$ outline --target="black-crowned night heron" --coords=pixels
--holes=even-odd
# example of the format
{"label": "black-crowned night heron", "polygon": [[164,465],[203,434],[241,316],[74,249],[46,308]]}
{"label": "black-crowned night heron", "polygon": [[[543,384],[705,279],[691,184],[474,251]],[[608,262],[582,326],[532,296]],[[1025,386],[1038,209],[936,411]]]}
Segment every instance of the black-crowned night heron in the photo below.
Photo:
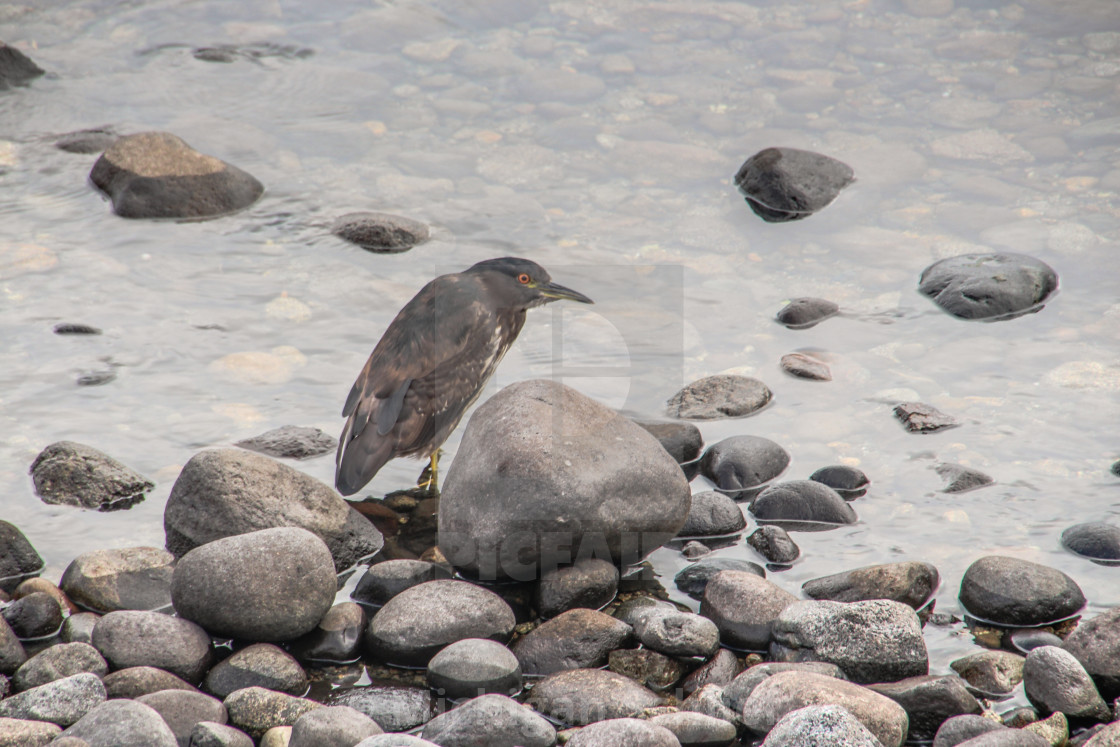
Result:
{"label": "black-crowned night heron", "polygon": [[402,308],[380,339],[350,392],[342,412],[347,421],[341,435],[336,460],[336,487],[343,496],[357,492],[392,458],[404,456],[430,457],[419,487],[436,493],[439,449],[476,398],[523,327],[527,310],[562,298],[591,304],[589,297],[551,282],[549,274],[533,261],[508,257],[483,261],[462,272],[440,276],[428,283]]}

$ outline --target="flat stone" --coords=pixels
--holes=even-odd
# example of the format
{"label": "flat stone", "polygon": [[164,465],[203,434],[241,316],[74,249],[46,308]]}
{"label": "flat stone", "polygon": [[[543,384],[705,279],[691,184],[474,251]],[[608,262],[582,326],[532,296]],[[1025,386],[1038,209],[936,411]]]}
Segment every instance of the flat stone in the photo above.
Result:
{"label": "flat stone", "polygon": [[810,580],[801,585],[806,595],[814,599],[824,599],[842,602],[852,602],[876,599],[889,599],[904,603],[917,610],[926,605],[940,584],[940,574],[932,564],[918,561],[904,561],[863,567]]}
{"label": "flat stone", "polygon": [[333,452],[337,447],[337,439],[314,427],[286,425],[235,443],[239,447],[262,453],[275,458],[307,459]]}
{"label": "flat stone", "polygon": [[275,645],[267,643],[259,643],[250,645],[237,651],[214,666],[207,672],[203,686],[206,692],[223,699],[238,690],[255,686],[300,697],[306,693],[309,685],[308,675],[291,654]]}
{"label": "flat stone", "polygon": [[915,402],[904,402],[895,406],[893,412],[896,417],[904,426],[909,433],[931,433],[961,425],[956,419],[927,404]]}
{"label": "flat stone", "polygon": [[30,468],[36,494],[46,503],[68,505],[100,510],[110,510],[129,507],[143,500],[146,494],[155,484],[118,461],[91,447],[70,441],[60,441],[46,447],[36,458]]}
{"label": "flat stone", "polygon": [[543,623],[517,640],[512,648],[525,674],[550,674],[559,671],[602,666],[607,663],[610,651],[624,646],[630,641],[633,631],[630,625],[602,612],[576,608],[563,613]]}
{"label": "flat stone", "polygon": [[959,595],[960,602],[970,615],[983,622],[1013,627],[1039,626],[1069,618],[1082,609],[1086,602],[1083,592],[1073,579],[1059,571],[1039,564],[1004,556],[985,556],[972,563],[962,577]]}
{"label": "flat stone", "polygon": [[351,707],[371,718],[383,729],[389,732],[407,731],[427,723],[437,712],[436,703],[429,688],[382,683],[331,690],[325,701],[329,705],[343,705]]}
{"label": "flat stone", "polygon": [[400,216],[375,212],[356,212],[343,215],[336,219],[331,228],[331,233],[340,238],[375,253],[397,253],[405,251],[428,240],[430,235],[428,226],[418,221]]}
{"label": "flat stone", "polygon": [[667,401],[668,413],[671,417],[704,420],[746,416],[758,411],[770,402],[773,394],[764,383],[754,378],[736,375],[714,375],[696,381],[683,388]]}
{"label": "flat stone", "polygon": [[552,747],[556,742],[556,731],[548,721],[530,709],[505,696],[497,694],[487,694],[472,699],[434,718],[425,725],[421,733],[424,738],[446,747],[466,747],[473,744],[504,745],[523,747]]}
{"label": "flat stone", "polygon": [[92,637],[92,643],[114,670],[140,666],[149,666],[163,669],[193,684],[201,682],[203,676],[213,662],[214,655],[210,637],[200,626],[188,620],[150,611],[114,611],[101,618],[95,626]]}
{"label": "flat stone", "polygon": [[551,674],[536,684],[530,694],[529,703],[540,712],[563,724],[582,725],[613,718],[624,718],[648,708],[662,705],[664,701],[661,697],[630,679],[612,672],[596,669],[572,669]]}
{"label": "flat stone", "polygon": [[839,306],[834,302],[824,299],[809,297],[792,298],[776,315],[776,321],[790,329],[807,329],[839,313]]}
{"label": "flat stone", "polygon": [[100,613],[129,609],[138,610],[154,610],[168,607],[171,602],[170,588],[174,557],[164,549],[149,547],[96,550],[80,554],[67,566],[59,585],[73,602],[83,608]]}
{"label": "flat stone", "polygon": [[928,740],[934,737],[941,724],[950,718],[962,715],[979,715],[983,710],[981,704],[969,693],[962,680],[955,676],[944,676],[922,675],[893,682],[873,684],[868,686],[873,690],[890,698],[901,705],[906,711],[909,718],[908,740]]}
{"label": "flat stone", "polygon": [[457,699],[492,693],[514,695],[522,690],[522,668],[516,656],[502,644],[486,639],[466,639],[451,644],[443,649],[432,658],[427,667],[427,682],[431,688],[445,697]]}
{"label": "flat stone", "polygon": [[732,648],[758,651],[765,650],[769,645],[772,626],[783,609],[797,601],[796,597],[770,582],[754,574],[741,571],[728,570],[720,572],[709,581],[704,591],[699,613],[709,618],[718,626],[722,643]]}

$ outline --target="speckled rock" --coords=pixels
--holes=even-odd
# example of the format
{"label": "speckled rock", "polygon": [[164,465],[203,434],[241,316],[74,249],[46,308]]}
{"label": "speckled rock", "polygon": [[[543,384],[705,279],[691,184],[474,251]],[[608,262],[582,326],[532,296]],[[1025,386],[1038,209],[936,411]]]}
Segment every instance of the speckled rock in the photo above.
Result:
{"label": "speckled rock", "polygon": [[100,704],[63,732],[62,736],[82,739],[90,747],[177,747],[178,743],[170,728],[159,714],[150,707],[134,700],[111,700]]}
{"label": "speckled rock", "polygon": [[495,694],[487,694],[472,699],[434,718],[425,725],[421,733],[422,737],[445,747],[468,747],[484,743],[489,747],[552,747],[556,742],[556,732],[552,725],[538,714],[506,696]]}
{"label": "speckled rock", "polygon": [[609,652],[630,642],[633,632],[630,625],[602,612],[585,609],[572,609],[540,625],[517,640],[512,648],[525,674],[550,674],[557,671],[601,666],[607,663]]}
{"label": "speckled rock", "polygon": [[1062,644],[1062,648],[1074,655],[1094,680],[1102,696],[1110,701],[1120,696],[1120,608],[1113,608],[1081,622]]}
{"label": "speckled rock", "polygon": [[234,444],[242,448],[262,453],[275,458],[307,459],[333,452],[337,447],[337,438],[314,427],[286,425],[250,438],[238,441]]}
{"label": "speckled rock", "polygon": [[473,697],[489,693],[512,695],[522,690],[522,669],[517,657],[502,644],[486,639],[465,639],[449,645],[436,654],[428,664],[427,680],[432,689],[446,697],[454,699]]}
{"label": "speckled rock", "polygon": [[814,599],[824,599],[843,602],[851,602],[875,599],[889,599],[907,604],[916,610],[922,608],[930,599],[940,583],[940,574],[932,564],[918,561],[904,561],[863,567],[810,580],[801,585],[806,595]]}
{"label": "speckled rock", "polygon": [[165,550],[149,546],[89,551],[78,556],[67,566],[59,586],[74,603],[85,609],[101,613],[127,609],[140,610],[156,610],[171,605],[170,588],[174,557]]}
{"label": "speckled rock", "polygon": [[818,744],[833,747],[882,747],[882,742],[870,731],[844,706],[827,704],[806,706],[786,713],[769,732],[761,747],[799,747]]}
{"label": "speckled rock", "polygon": [[1022,680],[1025,658],[1013,652],[998,650],[986,650],[951,661],[949,666],[972,687],[985,693],[989,693],[997,696],[1011,693]]}
{"label": "speckled rock", "polygon": [[573,565],[547,571],[543,574],[537,587],[536,598],[538,611],[541,617],[548,618],[554,617],[567,610],[578,608],[600,609],[613,600],[618,590],[619,572],[613,563],[599,558],[578,559]]}
{"label": "speckled rock", "polygon": [[1052,268],[1040,261],[1026,255],[1011,253],[976,253],[942,259],[926,268],[919,279],[919,291],[951,315],[962,319],[991,321],[1011,319],[1040,310],[1045,301],[1058,288],[1058,277]]}
{"label": "speckled rock", "polygon": [[713,684],[708,684],[701,687],[688,696],[680,705],[681,710],[698,713],[734,723],[737,727],[741,726],[741,714],[728,708],[724,702],[722,688]]}
{"label": "speckled rock", "polygon": [[300,697],[306,693],[309,683],[307,674],[295,659],[286,651],[272,644],[260,643],[251,645],[237,651],[214,666],[207,672],[203,686],[206,692],[223,699],[239,689],[256,686]]}
{"label": "speckled rock", "polygon": [[684,695],[688,695],[706,684],[712,684],[722,687],[729,685],[742,670],[739,660],[730,650],[721,647],[710,660],[689,674],[681,684]]}
{"label": "speckled rock", "polygon": [[1060,571],[1031,562],[1003,556],[985,556],[972,563],[963,575],[959,595],[960,601],[968,613],[980,620],[1006,626],[1023,627],[1035,626],[1068,618],[1082,609],[1086,602],[1083,592],[1073,579]]}
{"label": "speckled rock", "polygon": [[231,724],[255,738],[259,738],[263,733],[276,726],[291,726],[302,715],[310,710],[323,707],[321,703],[258,687],[249,687],[233,692],[223,700]]}
{"label": "speckled rock", "polygon": [[44,747],[62,732],[62,728],[58,725],[46,722],[24,719],[16,719],[0,717],[0,747]]}
{"label": "speckled rock", "polygon": [[567,747],[624,747],[628,745],[642,745],[642,747],[681,747],[681,744],[673,732],[653,722],[631,718],[617,718],[597,722],[578,730],[567,743]]}
{"label": "speckled rock", "polygon": [[99,620],[93,631],[92,643],[114,670],[142,666],[149,666],[163,669],[193,684],[198,683],[214,661],[210,636],[200,627],[189,620],[149,611],[114,611]]}
{"label": "speckled rock", "polygon": [[843,189],[855,180],[854,173],[847,164],[825,155],[789,147],[768,147],[753,155],[742,164],[733,180],[754,213],[767,222],[783,222],[803,219],[829,205]]}
{"label": "speckled rock", "polygon": [[980,703],[969,693],[962,680],[955,676],[942,676],[924,675],[900,680],[896,682],[872,684],[870,688],[894,700],[906,710],[909,720],[908,738],[912,740],[928,740],[933,738],[939,728],[947,719],[961,715],[979,715],[983,709]]}
{"label": "speckled rock", "polygon": [[685,672],[685,668],[680,661],[650,649],[641,648],[637,649],[616,649],[610,652],[608,658],[608,668],[613,672],[623,675],[656,692],[664,692],[673,687]]}
{"label": "speckled rock", "polygon": [[437,713],[436,704],[430,688],[388,684],[367,685],[333,689],[324,701],[329,705],[346,705],[370,717],[383,729],[390,732],[408,731],[428,722]]}
{"label": "speckled rock", "polygon": [[723,689],[721,696],[723,703],[736,712],[741,712],[744,704],[756,686],[768,678],[782,672],[806,672],[839,679],[846,679],[842,670],[834,664],[823,662],[763,662],[745,670]]}
{"label": "speckled rock", "polygon": [[704,420],[746,416],[759,410],[769,403],[772,398],[771,390],[762,382],[750,377],[726,374],[710,376],[693,382],[676,393],[667,403],[668,413],[671,417]]}
{"label": "speckled rock", "polygon": [[30,469],[36,493],[45,503],[69,505],[90,509],[109,510],[128,507],[142,500],[147,492],[154,487],[153,483],[120,462],[89,446],[69,441],[60,441],[47,446],[35,459]]}
{"label": "speckled rock", "polygon": [[6,521],[0,520],[0,591],[11,594],[22,580],[39,574],[44,567],[44,561],[24,535],[16,526]]}
{"label": "speckled rock", "polygon": [[1058,711],[1069,717],[1106,721],[1111,720],[1111,710],[1102,698],[1091,678],[1077,659],[1069,652],[1056,646],[1043,646],[1029,651],[1024,664],[1023,677],[1025,693],[1032,704],[1044,715]]}
{"label": "speckled rock", "polygon": [[382,734],[383,730],[371,718],[347,706],[329,706],[308,711],[298,718],[293,725],[288,747],[349,747],[367,737]]}
{"label": "speckled rock", "polygon": [[252,738],[240,730],[230,726],[213,722],[201,721],[194,726],[189,736],[188,747],[254,747]]}
{"label": "speckled rock", "polygon": [[558,672],[546,677],[535,685],[530,695],[529,703],[540,712],[564,724],[581,725],[613,718],[622,718],[665,703],[661,697],[630,679],[612,672],[596,669],[574,669]]}
{"label": "speckled rock", "polygon": [[99,677],[91,673],[80,673],[44,684],[12,695],[0,701],[0,717],[45,721],[64,727],[72,725],[97,706],[106,700],[106,691]]}
{"label": "speckled rock", "polygon": [[204,721],[224,724],[228,719],[226,709],[220,700],[200,693],[173,689],[140,696],[136,701],[148,706],[157,711],[175,736],[181,747],[188,747],[192,732],[197,724]]}
{"label": "speckled rock", "polygon": [[88,672],[103,678],[108,672],[108,666],[105,660],[93,646],[85,643],[63,643],[45,649],[29,659],[17,670],[12,680],[14,691],[22,691],[79,673]]}
{"label": "speckled rock", "polygon": [[397,253],[405,251],[428,240],[430,235],[428,226],[418,221],[400,216],[376,212],[356,212],[343,215],[336,219],[331,228],[331,233],[340,238],[375,253]]}
{"label": "speckled rock", "polygon": [[895,406],[892,411],[895,416],[903,425],[908,432],[923,434],[933,433],[960,425],[957,419],[927,404],[919,402],[904,402]]}
{"label": "speckled rock", "polygon": [[673,733],[683,747],[728,747],[736,739],[736,729],[735,725],[722,719],[700,713],[681,711],[680,712],[662,714],[649,719],[649,723],[666,728]]}
{"label": "speckled rock", "polygon": [[977,715],[968,714],[953,717],[947,720],[938,728],[933,741],[933,747],[952,747],[965,742],[974,737],[993,731],[1007,731],[1008,727],[996,720]]}
{"label": "speckled rock", "polygon": [[172,689],[179,689],[197,692],[199,690],[181,678],[165,670],[150,666],[131,666],[111,672],[102,679],[109,699],[133,699],[149,693]]}
{"label": "speckled rock", "polygon": [[684,657],[701,657],[706,658],[713,655],[719,647],[720,631],[714,622],[706,617],[694,613],[679,611],[672,612],[666,611],[644,615],[636,621],[633,627],[634,635],[642,645],[649,649],[673,656]]}
{"label": "speckled rock", "polygon": [[713,621],[718,627],[723,644],[732,648],[751,650],[766,650],[770,642],[771,628],[783,609],[797,601],[796,597],[770,582],[754,574],[740,571],[722,571],[710,580],[705,588],[699,612]]}

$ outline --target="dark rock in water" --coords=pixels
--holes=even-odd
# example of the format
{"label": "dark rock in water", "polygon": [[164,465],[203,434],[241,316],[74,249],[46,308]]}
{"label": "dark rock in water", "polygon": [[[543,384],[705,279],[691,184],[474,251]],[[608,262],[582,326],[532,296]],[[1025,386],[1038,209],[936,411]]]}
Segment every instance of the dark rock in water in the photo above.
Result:
{"label": "dark rock in water", "polygon": [[870,481],[866,474],[857,468],[844,465],[830,465],[817,470],[810,475],[809,479],[829,486],[848,501],[866,494]]}
{"label": "dark rock in water", "polygon": [[5,90],[13,86],[27,85],[30,81],[46,73],[29,58],[19,50],[0,41],[0,90]]}
{"label": "dark rock in water", "polygon": [[145,132],[119,138],[99,157],[90,174],[91,181],[112,199],[114,212],[125,218],[159,218],[202,219],[225,215],[245,208],[254,203],[263,193],[263,185],[252,176],[232,165],[194,150],[177,136],[162,132]]}
{"label": "dark rock in water", "polygon": [[423,738],[441,745],[517,745],[521,747],[552,747],[556,741],[555,728],[543,717],[506,696],[497,694],[486,694],[468,701],[434,718],[425,725],[421,733]]}
{"label": "dark rock in water", "polygon": [[535,580],[542,571],[591,556],[630,566],[673,537],[686,521],[692,494],[680,467],[653,436],[629,419],[570,388],[550,381],[534,380],[509,385],[474,411],[445,481],[438,511],[439,550],[460,571],[485,579]]}
{"label": "dark rock in water", "polygon": [[444,648],[429,662],[426,675],[429,686],[441,696],[453,699],[473,697],[489,693],[514,695],[522,689],[522,669],[517,657],[506,647],[494,641],[485,639],[463,639]]}
{"label": "dark rock in water", "polygon": [[994,479],[980,471],[955,464],[945,463],[940,463],[935,466],[935,472],[945,480],[945,486],[941,492],[954,494],[971,491],[992,484]]}
{"label": "dark rock in water", "polygon": [[690,481],[696,474],[696,461],[700,456],[703,443],[703,439],[699,429],[692,423],[680,421],[654,421],[634,420],[638,425],[650,432],[682,467]]}
{"label": "dark rock in water", "polygon": [[128,548],[97,550],[81,554],[72,561],[63,574],[60,587],[74,603],[85,609],[100,613],[124,609],[155,610],[171,605],[170,591],[174,557],[164,549],[147,547]]}
{"label": "dark rock in water", "polygon": [[565,670],[602,666],[607,663],[610,651],[625,646],[631,641],[633,629],[623,621],[601,612],[585,609],[573,609],[543,623],[516,641],[512,648],[525,674],[548,674]]}
{"label": "dark rock in water", "polygon": [[604,747],[618,745],[641,745],[645,747],[678,747],[681,743],[671,731],[650,721],[633,718],[615,718],[594,723],[581,729],[565,744],[569,747]]}
{"label": "dark rock in water", "polygon": [[698,380],[683,388],[667,401],[668,413],[672,417],[690,419],[717,419],[746,416],[758,411],[770,402],[773,394],[764,383],[754,378],[737,375],[715,375]]}
{"label": "dark rock in water", "polygon": [[979,715],[983,710],[981,704],[969,693],[962,680],[955,676],[922,675],[891,682],[869,685],[871,689],[892,699],[905,709],[909,718],[908,740],[931,740],[939,728],[947,719],[962,715]]}
{"label": "dark rock in water", "polygon": [[276,726],[290,726],[302,715],[310,710],[323,707],[320,703],[304,698],[300,698],[258,687],[248,687],[234,692],[224,700],[229,716],[229,722],[256,739],[260,738],[266,730]]}
{"label": "dark rock in water", "polygon": [[371,718],[383,729],[388,732],[407,731],[428,722],[436,713],[435,704],[430,690],[425,687],[415,687],[375,682],[371,685],[336,689],[329,694],[325,701],[329,705],[343,705],[351,707]]}
{"label": "dark rock in water", "polygon": [[800,555],[800,549],[784,529],[774,525],[766,525],[758,528],[745,541],[771,564],[786,565],[795,562]]}
{"label": "dark rock in water", "polygon": [[1024,657],[1012,652],[1000,650],[987,650],[951,661],[949,666],[973,688],[981,693],[996,696],[1009,695],[1022,680]]}
{"label": "dark rock in water", "polygon": [[54,333],[60,335],[99,335],[103,332],[98,328],[88,325],[80,323],[59,323],[53,329]]}
{"label": "dark rock in water", "polygon": [[775,746],[820,744],[847,747],[883,747],[883,743],[845,706],[836,704],[805,705],[788,712],[777,721],[767,734],[767,743]]}
{"label": "dark rock in water", "polygon": [[735,497],[750,497],[763,485],[774,479],[784,471],[790,462],[790,455],[785,449],[771,440],[755,436],[733,436],[713,444],[705,451],[700,464],[701,473],[715,484],[718,489]]}
{"label": "dark rock in water", "polygon": [[811,480],[795,480],[771,485],[762,491],[751,503],[751,512],[760,524],[775,524],[789,530],[811,531],[831,528],[842,525],[855,523],[858,519],[853,509],[838,493],[825,485]]}
{"label": "dark rock in water", "polygon": [[1062,644],[1062,648],[1074,655],[1095,681],[1103,697],[1110,701],[1120,696],[1120,608],[1112,608],[1088,620],[1083,620],[1065,640]]}
{"label": "dark rock in water", "polygon": [[713,558],[699,561],[682,569],[674,578],[674,582],[678,589],[696,600],[702,598],[706,585],[718,573],[725,570],[732,570],[750,573],[763,578],[767,575],[762,567],[752,562],[736,558]]}
{"label": "dark rock in water", "polygon": [[[98,386],[112,382],[116,379],[116,371],[111,368],[82,373],[76,380],[77,385],[82,386]],[[118,502],[102,510],[115,510],[122,507]],[[139,501],[135,499],[123,508],[127,508]]]}
{"label": "dark rock in water", "polygon": [[1027,653],[1023,673],[1024,690],[1029,701],[1044,715],[1060,712],[1073,719],[1088,719],[1096,721],[1111,721],[1111,711],[1082,665],[1071,653],[1057,646],[1042,646]]}
{"label": "dark rock in water", "polygon": [[960,587],[959,600],[969,615],[983,622],[1010,627],[1033,627],[1067,619],[1079,612],[1086,604],[1085,596],[1074,580],[1058,570],[1027,561],[1003,556],[985,556],[972,563],[963,575]]}
{"label": "dark rock in water", "polygon": [[256,453],[233,448],[200,451],[187,462],[173,486],[164,511],[164,523],[167,549],[177,557],[198,546],[220,538],[276,527],[301,527],[318,535],[330,549],[337,571],[342,571],[377,553],[385,543],[379,531],[327,485],[278,461]]}
{"label": "dark rock in water", "polygon": [[63,613],[58,601],[50,593],[39,591],[17,599],[0,610],[0,614],[13,632],[22,640],[31,640],[49,637],[59,632],[63,622]]}
{"label": "dark rock in water", "polygon": [[610,562],[596,558],[579,559],[575,564],[545,572],[537,587],[536,598],[538,613],[544,618],[554,617],[569,609],[578,608],[600,609],[613,600],[618,590],[619,570]]}
{"label": "dark rock in water", "polygon": [[348,706],[329,706],[311,710],[299,717],[293,725],[287,747],[319,747],[323,745],[351,745],[371,736],[385,734],[379,725],[371,718]]}
{"label": "dark rock in water", "polygon": [[304,59],[313,55],[315,51],[309,48],[292,45],[279,44],[274,42],[259,42],[247,44],[219,44],[210,46],[193,48],[190,53],[195,59],[206,62],[225,63],[231,63],[240,60],[254,61],[264,58],[278,58],[288,60],[295,60]]}
{"label": "dark rock in water", "polygon": [[678,533],[678,537],[697,537],[724,536],[734,534],[744,529],[746,525],[746,520],[738,504],[726,495],[714,490],[693,494],[690,512],[684,525]]}
{"label": "dark rock in water", "polygon": [[1120,563],[1120,527],[1104,522],[1088,522],[1072,526],[1063,531],[1060,543],[1069,551],[1102,564],[1111,564]]}
{"label": "dark rock in water", "polygon": [[171,729],[179,744],[189,746],[191,735],[195,725],[200,722],[224,723],[228,718],[226,710],[221,701],[215,698],[199,693],[180,690],[168,690],[162,692],[152,693],[139,697],[135,701],[153,708],[159,714]]}
{"label": "dark rock in water", "polygon": [[212,635],[252,641],[287,641],[312,631],[332,605],[337,589],[337,581],[330,551],[319,537],[308,530],[296,527],[277,527],[219,539],[196,548],[179,559],[172,576],[171,593],[175,611],[180,617],[197,623]]}
{"label": "dark rock in water", "polygon": [[785,607],[774,621],[770,646],[770,658],[775,661],[823,661],[838,665],[850,680],[857,683],[887,682],[928,673],[929,659],[919,620],[914,610],[908,606],[891,600],[877,599],[850,603],[816,600],[798,601]]}
{"label": "dark rock in water", "polygon": [[721,642],[731,648],[756,651],[765,651],[769,645],[772,626],[782,610],[798,600],[793,595],[772,583],[752,573],[740,571],[728,570],[719,573],[709,581],[704,591],[699,613],[713,621],[719,627]]}
{"label": "dark rock in water", "polygon": [[836,303],[824,299],[809,297],[801,297],[792,299],[777,313],[776,318],[778,322],[791,329],[804,329],[809,328],[839,312],[839,307]]}
{"label": "dark rock in water", "polygon": [[1058,287],[1058,278],[1054,270],[1044,263],[1029,256],[1011,253],[979,253],[957,256],[938,261],[924,270],[919,281],[919,290],[949,314],[962,319],[992,321],[1011,319],[1041,310],[1044,303]]}
{"label": "dark rock in water", "polygon": [[192,684],[198,684],[213,662],[214,654],[210,636],[198,625],[188,620],[152,611],[114,611],[99,620],[93,631],[92,643],[114,670],[143,666],[160,668]]}
{"label": "dark rock in water", "polygon": [[[110,127],[104,127],[77,131],[60,136],[54,143],[55,147],[67,152],[78,154],[90,154],[99,153],[103,151],[119,138],[119,134]],[[100,334],[99,329],[95,334]]]}
{"label": "dark rock in water", "polygon": [[272,644],[258,642],[237,651],[210,669],[203,684],[205,691],[223,700],[237,690],[249,687],[261,687],[295,696],[302,696],[307,692],[309,681],[306,672],[288,652]]}
{"label": "dark rock in water", "polygon": [[686,696],[706,685],[710,684],[725,688],[740,674],[742,668],[736,656],[729,650],[725,648],[720,648],[711,659],[686,677],[681,686],[683,691]]}
{"label": "dark rock in water", "polygon": [[755,154],[741,166],[733,180],[754,212],[766,222],[783,222],[803,219],[829,205],[843,189],[854,181],[854,173],[848,165],[827,156],[799,149],[769,147]]}
{"label": "dark rock in water", "polygon": [[617,649],[609,653],[608,666],[611,671],[625,676],[657,692],[664,692],[673,686],[685,672],[684,666],[677,660],[653,650],[643,648],[641,649]]}
{"label": "dark rock in water", "polygon": [[46,447],[36,458],[30,468],[36,492],[45,503],[72,505],[90,509],[109,510],[118,502],[135,503],[154,487],[153,483],[124,465],[92,447],[70,441],[60,441]]}
{"label": "dark rock in water", "polygon": [[824,362],[810,355],[795,352],[783,355],[780,361],[780,367],[787,373],[797,378],[821,381],[830,381],[832,378],[829,366]]}
{"label": "dark rock in water", "polygon": [[442,567],[431,562],[409,559],[392,559],[373,564],[359,580],[351,596],[356,602],[374,607],[379,607],[404,590],[431,580],[451,578],[451,573]]}
{"label": "dark rock in water", "polygon": [[487,638],[504,642],[511,634],[516,622],[513,611],[505,601],[492,591],[458,580],[433,580],[407,589],[389,600],[373,617],[367,629],[366,644],[369,654],[386,663],[407,666],[423,666],[444,646],[466,638]]}
{"label": "dark rock in water", "polygon": [[912,433],[930,433],[958,426],[959,422],[954,418],[941,412],[932,406],[922,403],[908,402],[896,405],[893,412],[907,430]]}
{"label": "dark rock in water", "polygon": [[536,710],[561,723],[569,725],[582,725],[614,718],[622,718],[646,709],[663,705],[665,701],[658,695],[628,678],[610,671],[595,669],[572,669],[551,674],[536,684],[530,694],[529,702]]}
{"label": "dark rock in water", "polygon": [[131,666],[108,673],[103,678],[108,697],[112,699],[133,699],[142,695],[163,690],[178,689],[198,691],[195,687],[181,678],[165,670],[151,666]]}
{"label": "dark rock in water", "polygon": [[842,602],[851,602],[875,599],[889,599],[904,603],[917,610],[925,606],[939,586],[940,576],[936,567],[927,562],[905,561],[864,567],[806,581],[802,586],[804,593],[813,599],[824,599]]}
{"label": "dark rock in water", "polygon": [[1115,476],[1120,477],[1120,459],[1112,463],[1110,468],[1110,472]]}
{"label": "dark rock in water", "polygon": [[725,705],[737,713],[741,713],[745,702],[756,687],[765,680],[778,673],[794,671],[807,672],[839,679],[846,679],[842,670],[834,664],[824,662],[809,661],[805,662],[764,662],[748,668],[741,673],[722,689],[721,699]]}
{"label": "dark rock in water", "polygon": [[416,245],[427,241],[430,235],[428,227],[424,224],[408,218],[378,212],[357,212],[344,215],[338,218],[331,227],[332,234],[372,252],[383,253],[396,253],[406,251]]}
{"label": "dark rock in water", "polygon": [[364,609],[359,604],[352,602],[343,602],[334,605],[320,621],[314,629],[290,644],[291,654],[301,661],[317,663],[344,664],[357,661],[361,654],[361,640],[368,623],[368,618]]}
{"label": "dark rock in water", "polygon": [[334,451],[337,447],[337,439],[314,427],[304,427],[288,425],[265,432],[257,436],[236,442],[236,446],[279,458],[307,459]]}
{"label": "dark rock in water", "polygon": [[20,530],[14,525],[6,521],[0,520],[0,591],[11,593],[24,579],[36,576],[44,569],[45,562]]}

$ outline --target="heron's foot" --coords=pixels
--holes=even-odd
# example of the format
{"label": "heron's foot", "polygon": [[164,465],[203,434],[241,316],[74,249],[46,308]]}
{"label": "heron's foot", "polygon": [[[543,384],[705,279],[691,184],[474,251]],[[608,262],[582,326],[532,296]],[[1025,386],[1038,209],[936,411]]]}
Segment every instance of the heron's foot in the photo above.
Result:
{"label": "heron's foot", "polygon": [[438,461],[441,450],[437,450],[431,456],[428,464],[423,471],[418,479],[417,484],[415,489],[417,493],[421,494],[425,497],[437,498],[441,495],[438,486]]}

